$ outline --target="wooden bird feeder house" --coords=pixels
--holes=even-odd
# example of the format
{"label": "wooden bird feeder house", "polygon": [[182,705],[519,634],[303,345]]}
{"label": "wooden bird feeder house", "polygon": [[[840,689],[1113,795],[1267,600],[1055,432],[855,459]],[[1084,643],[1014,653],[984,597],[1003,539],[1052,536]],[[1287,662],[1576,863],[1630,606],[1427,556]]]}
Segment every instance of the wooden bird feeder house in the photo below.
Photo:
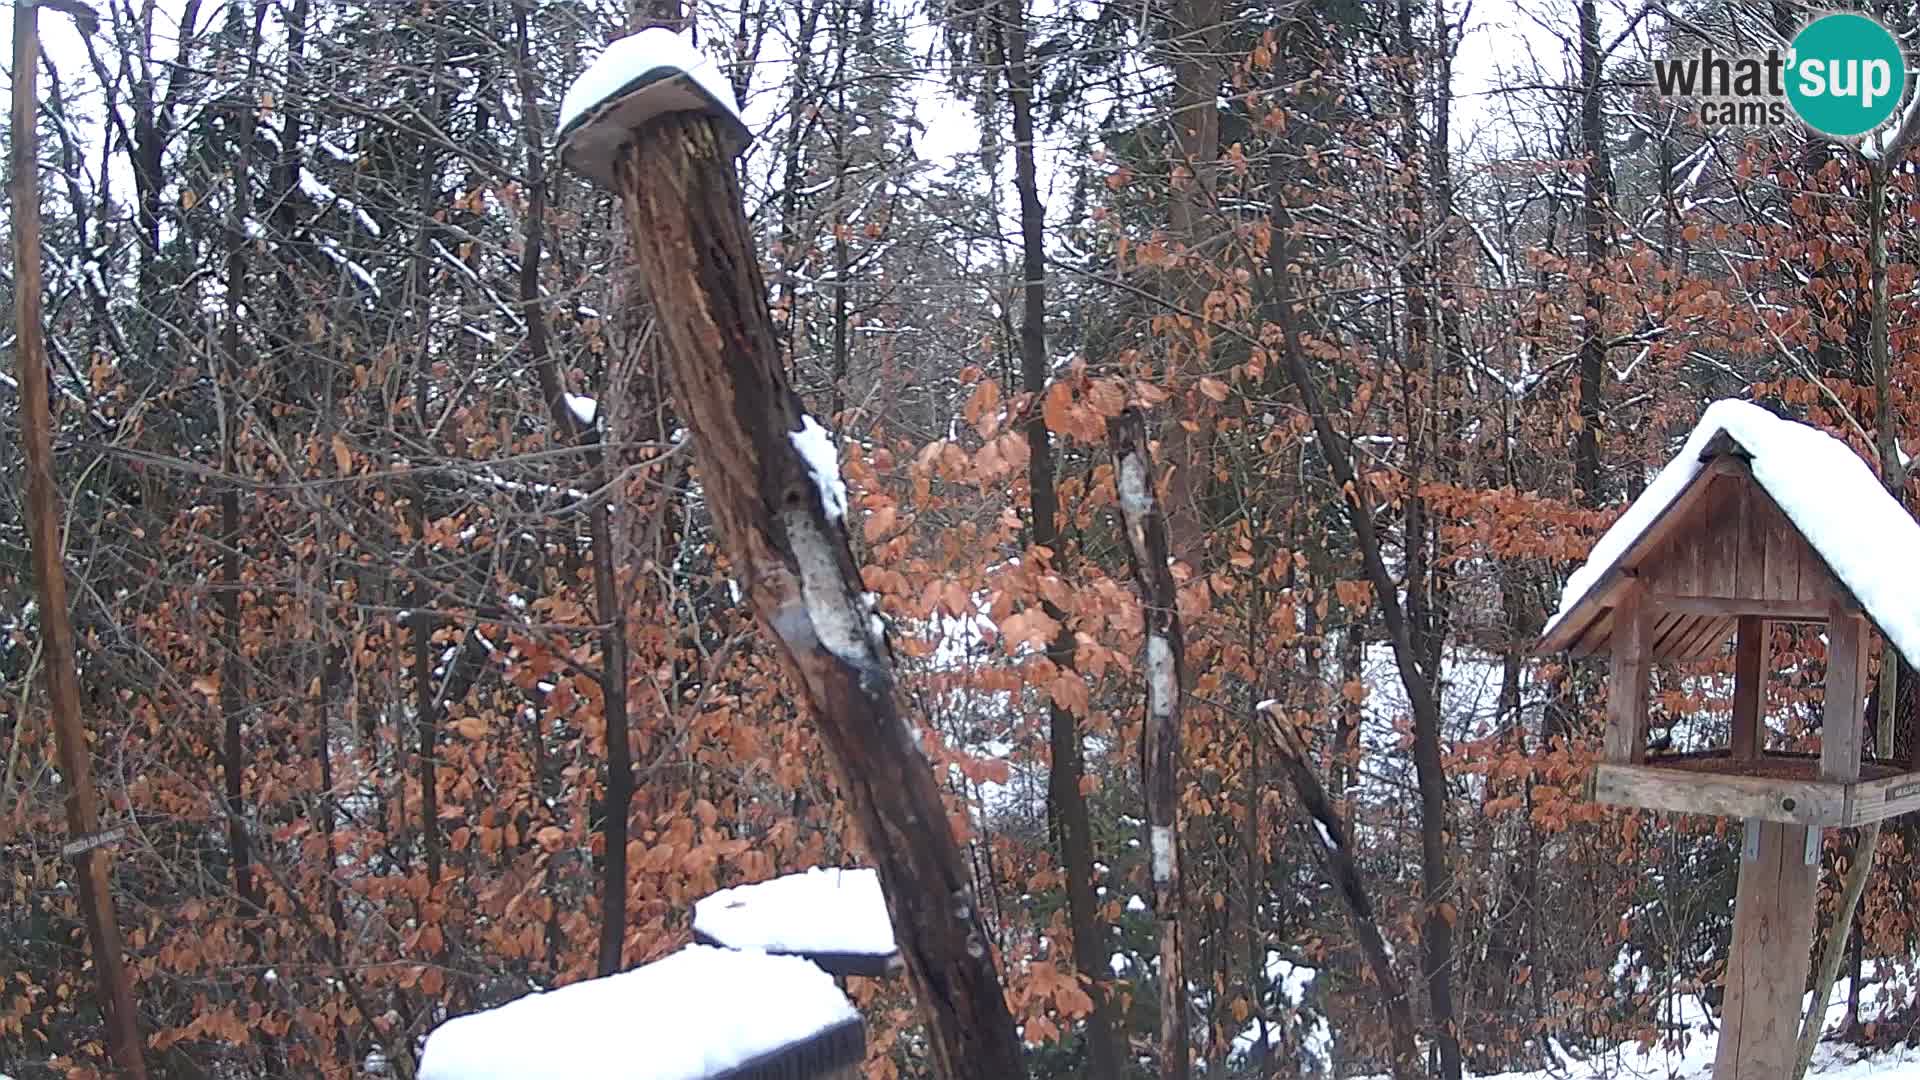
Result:
{"label": "wooden bird feeder house", "polygon": [[[1595,768],[1590,795],[1603,803],[1743,819],[1745,831],[1715,1080],[1789,1076],[1812,935],[1822,827],[1863,825],[1920,808],[1920,760],[1862,759],[1872,628],[1912,663],[1920,652],[1920,527],[1884,490],[1865,462],[1838,440],[1753,405],[1728,401],[1711,406],[1681,453],[1597,544],[1587,564],[1571,577],[1559,611],[1539,643],[1540,652],[1611,656],[1603,761]],[[1729,742],[1710,750],[1660,755],[1648,753],[1650,675],[1654,664],[1720,657],[1731,639],[1735,665]],[[1774,622],[1821,624],[1826,631],[1826,678],[1818,754],[1770,749],[1766,716],[1769,635]]]}

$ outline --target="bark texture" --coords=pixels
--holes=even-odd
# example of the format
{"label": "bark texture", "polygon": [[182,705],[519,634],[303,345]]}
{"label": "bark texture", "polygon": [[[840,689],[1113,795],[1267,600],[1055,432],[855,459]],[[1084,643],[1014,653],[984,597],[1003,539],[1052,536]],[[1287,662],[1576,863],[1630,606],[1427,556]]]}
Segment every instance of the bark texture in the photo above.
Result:
{"label": "bark texture", "polygon": [[1111,424],[1110,435],[1121,512],[1134,574],[1141,594],[1147,645],[1147,702],[1142,737],[1142,769],[1155,915],[1159,923],[1160,981],[1160,1076],[1166,1080],[1182,1080],[1190,1075],[1190,1048],[1181,923],[1182,903],[1180,836],[1182,690],[1185,685],[1184,639],[1177,607],[1177,591],[1171,570],[1168,523],[1154,492],[1155,474],[1143,413],[1131,407]]}
{"label": "bark texture", "polygon": [[616,166],[617,184],[645,293],[657,315],[677,408],[692,433],[701,481],[723,551],[742,579],[748,599],[815,722],[868,854],[877,866],[909,980],[923,1011],[936,1074],[946,1079],[1024,1076],[1019,1045],[960,849],[915,727],[901,709],[888,651],[863,603],[859,571],[849,550],[837,477],[819,477],[791,437],[807,429],[805,413],[782,368],[764,283],[735,171],[708,117],[680,112],[657,118],[636,134]]}

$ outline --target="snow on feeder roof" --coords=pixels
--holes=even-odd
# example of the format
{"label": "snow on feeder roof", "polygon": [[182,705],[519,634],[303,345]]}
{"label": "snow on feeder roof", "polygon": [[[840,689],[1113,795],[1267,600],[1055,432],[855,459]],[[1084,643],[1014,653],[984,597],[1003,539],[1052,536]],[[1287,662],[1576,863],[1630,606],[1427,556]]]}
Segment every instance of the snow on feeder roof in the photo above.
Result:
{"label": "snow on feeder roof", "polygon": [[696,940],[710,944],[805,957],[834,975],[882,976],[897,971],[901,965],[886,904],[875,869],[813,868],[758,883],[721,890],[696,902],[693,928]]}
{"label": "snow on feeder roof", "polygon": [[1920,525],[1888,494],[1866,462],[1839,440],[1809,425],[1780,418],[1757,404],[1724,399],[1709,406],[1681,451],[1594,546],[1586,563],[1569,577],[1558,611],[1543,632],[1539,651],[1589,653],[1606,642],[1602,623],[1618,592],[1644,564],[1672,541],[1672,526],[1707,528],[1716,523],[1689,499],[1711,481],[1709,462],[1727,456],[1744,459],[1751,476],[1840,587],[1910,663],[1920,664]]}
{"label": "snow on feeder roof", "polygon": [[430,1034],[424,1052],[418,1080],[793,1080],[829,1076],[857,1065],[864,1059],[864,1027],[858,1013],[828,974],[804,959],[694,945],[641,968],[523,997],[493,1009],[449,1019]]}
{"label": "snow on feeder roof", "polygon": [[614,184],[614,161],[635,130],[656,117],[673,112],[702,112],[715,118],[728,149],[738,154],[752,139],[741,116],[731,85],[710,58],[697,49],[688,36],[657,26],[612,42],[574,82],[563,98],[558,120],[558,146],[563,162],[605,186]]}

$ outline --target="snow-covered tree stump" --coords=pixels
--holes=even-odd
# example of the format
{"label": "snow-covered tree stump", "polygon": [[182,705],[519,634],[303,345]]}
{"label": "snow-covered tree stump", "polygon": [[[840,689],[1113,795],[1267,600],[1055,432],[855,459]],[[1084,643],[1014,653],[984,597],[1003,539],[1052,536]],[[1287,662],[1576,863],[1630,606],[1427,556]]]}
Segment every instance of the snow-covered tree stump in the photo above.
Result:
{"label": "snow-covered tree stump", "polygon": [[724,82],[687,47],[680,50],[686,68],[675,74],[672,42],[649,30],[608,50],[627,53],[620,69],[596,62],[563,106],[562,143],[571,163],[613,185],[622,203],[635,260],[662,337],[676,408],[690,430],[705,500],[723,548],[822,736],[842,791],[881,879],[902,960],[926,1020],[937,1074],[951,1079],[1024,1076],[1021,1054],[968,871],[916,727],[901,709],[880,621],[870,609],[847,539],[847,498],[833,438],[805,411],[785,375],[732,156],[743,130]]}

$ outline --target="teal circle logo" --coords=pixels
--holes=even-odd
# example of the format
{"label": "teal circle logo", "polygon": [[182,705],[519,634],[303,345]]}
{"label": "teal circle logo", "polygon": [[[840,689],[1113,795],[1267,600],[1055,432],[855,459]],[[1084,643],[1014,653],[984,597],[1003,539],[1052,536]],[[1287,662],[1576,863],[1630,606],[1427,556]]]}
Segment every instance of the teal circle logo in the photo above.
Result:
{"label": "teal circle logo", "polygon": [[1788,64],[1787,95],[1795,111],[1810,128],[1832,137],[1847,138],[1866,134],[1890,120],[1902,102],[1907,82],[1904,58],[1895,35],[1877,21],[1861,14],[1837,13],[1814,19],[1794,38]]}

